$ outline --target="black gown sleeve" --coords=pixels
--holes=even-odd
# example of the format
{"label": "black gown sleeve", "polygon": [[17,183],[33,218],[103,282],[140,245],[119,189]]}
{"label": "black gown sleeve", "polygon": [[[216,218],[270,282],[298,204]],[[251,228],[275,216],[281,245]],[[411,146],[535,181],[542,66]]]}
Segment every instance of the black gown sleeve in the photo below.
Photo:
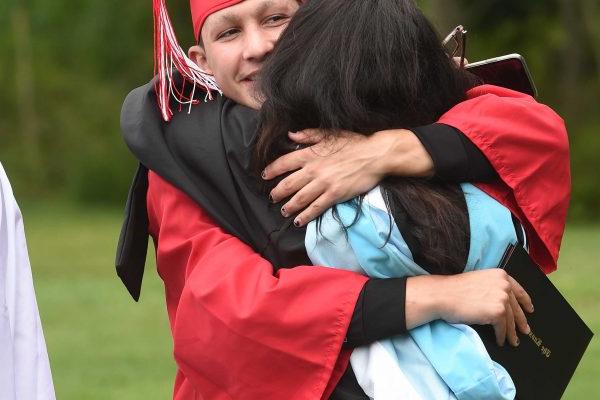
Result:
{"label": "black gown sleeve", "polygon": [[370,279],[363,288],[359,296],[347,333],[344,347],[351,348],[362,346],[386,338],[400,334],[406,333],[405,303],[406,297],[406,278],[392,278],[388,279]]}
{"label": "black gown sleeve", "polygon": [[498,175],[487,158],[462,132],[455,128],[444,124],[436,123],[411,129],[419,139],[433,160],[436,177],[445,182],[451,183],[474,182],[489,182],[497,179]]}

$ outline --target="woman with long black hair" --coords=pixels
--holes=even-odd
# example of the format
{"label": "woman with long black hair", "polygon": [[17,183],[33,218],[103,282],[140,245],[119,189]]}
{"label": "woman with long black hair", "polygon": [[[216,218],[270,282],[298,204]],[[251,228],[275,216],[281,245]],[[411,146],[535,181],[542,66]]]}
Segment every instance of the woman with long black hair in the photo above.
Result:
{"label": "woman with long black hair", "polygon": [[[312,128],[322,130],[325,136],[343,135],[347,131],[369,135],[382,130],[431,124],[452,107],[465,99],[467,91],[477,84],[475,78],[456,66],[444,50],[436,32],[412,0],[312,0],[299,10],[262,71],[261,95],[264,101],[260,114],[260,133],[255,150],[259,171],[290,148],[288,133]],[[306,248],[313,263],[355,270],[377,278],[384,278],[426,274],[455,274],[474,269],[498,266],[507,247],[516,245],[522,230],[514,221],[509,210],[473,185],[446,184],[435,180],[388,178],[368,194],[334,207],[307,227]],[[504,369],[489,358],[477,334],[467,326],[436,321],[412,330],[409,336],[380,341],[354,351],[351,364],[363,389],[372,399],[421,398],[515,398],[514,385]]]}

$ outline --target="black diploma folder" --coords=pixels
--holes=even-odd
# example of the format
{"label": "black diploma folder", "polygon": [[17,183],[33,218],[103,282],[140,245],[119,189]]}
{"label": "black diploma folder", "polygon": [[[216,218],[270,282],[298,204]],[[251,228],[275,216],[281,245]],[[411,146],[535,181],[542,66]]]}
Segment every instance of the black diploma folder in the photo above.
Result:
{"label": "black diploma folder", "polygon": [[535,309],[533,314],[526,314],[531,330],[529,335],[519,334],[520,344],[516,349],[508,344],[500,348],[496,343],[493,328],[489,326],[472,326],[481,337],[492,359],[499,363],[508,371],[514,382],[517,390],[517,400],[547,400],[560,399],[573,375],[592,337],[593,333],[546,276],[530,258],[528,254],[520,245],[507,251],[508,259],[503,268],[530,294]]}

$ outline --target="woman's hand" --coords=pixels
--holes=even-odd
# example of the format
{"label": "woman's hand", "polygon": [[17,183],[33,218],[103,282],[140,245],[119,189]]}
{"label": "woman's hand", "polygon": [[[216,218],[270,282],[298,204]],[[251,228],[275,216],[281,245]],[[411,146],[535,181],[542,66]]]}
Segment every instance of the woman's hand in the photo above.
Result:
{"label": "woman's hand", "polygon": [[519,346],[517,330],[524,334],[529,334],[530,330],[524,311],[533,313],[533,305],[530,297],[520,285],[502,269],[494,268],[449,276],[421,276],[407,279],[406,319],[408,329],[436,319],[442,319],[450,323],[459,323],[484,325],[488,324],[493,326],[498,345],[503,346],[506,340],[513,346]]}
{"label": "woman's hand", "polygon": [[268,166],[263,173],[263,179],[270,180],[285,173],[295,171],[279,183],[270,194],[272,201],[276,203],[291,196],[290,200],[282,206],[284,216],[299,214],[294,221],[297,226],[303,226],[320,215],[333,205],[350,199],[371,190],[388,174],[400,176],[427,176],[433,173],[433,162],[419,140],[412,132],[405,130],[394,130],[378,132],[370,136],[366,136],[351,132],[344,132],[338,136],[324,139],[323,132],[316,130],[308,130],[296,133],[290,133],[290,138],[300,144],[311,145],[309,147],[284,155]]}

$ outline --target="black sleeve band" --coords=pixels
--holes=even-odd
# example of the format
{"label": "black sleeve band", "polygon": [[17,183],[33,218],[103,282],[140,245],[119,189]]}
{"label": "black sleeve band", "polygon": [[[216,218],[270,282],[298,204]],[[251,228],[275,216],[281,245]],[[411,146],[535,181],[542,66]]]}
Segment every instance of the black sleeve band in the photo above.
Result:
{"label": "black sleeve band", "polygon": [[483,153],[459,130],[448,125],[436,123],[411,129],[419,139],[433,160],[436,177],[447,183],[476,182],[489,182],[498,178],[497,173]]}
{"label": "black sleeve band", "polygon": [[358,299],[346,337],[345,347],[352,348],[366,345],[378,340],[401,334],[406,332],[405,304],[406,298],[406,278],[392,278],[388,279],[370,279],[363,288]]}

